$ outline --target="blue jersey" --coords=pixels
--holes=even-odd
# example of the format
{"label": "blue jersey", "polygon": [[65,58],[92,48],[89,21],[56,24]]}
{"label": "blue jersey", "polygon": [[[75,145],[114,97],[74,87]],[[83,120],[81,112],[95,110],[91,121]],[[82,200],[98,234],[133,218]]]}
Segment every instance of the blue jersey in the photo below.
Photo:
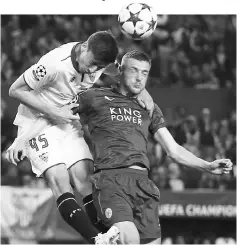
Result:
{"label": "blue jersey", "polygon": [[96,88],[87,90],[79,95],[79,112],[82,119],[84,121],[88,124],[89,131],[93,142],[94,151],[95,169],[106,169],[126,167],[137,164],[143,165],[149,169],[150,164],[147,155],[147,145],[149,132],[153,134],[161,127],[165,127],[165,123],[162,112],[156,104],[152,118],[150,118],[148,112],[137,103],[136,99],[125,96],[112,89],[100,89]]}

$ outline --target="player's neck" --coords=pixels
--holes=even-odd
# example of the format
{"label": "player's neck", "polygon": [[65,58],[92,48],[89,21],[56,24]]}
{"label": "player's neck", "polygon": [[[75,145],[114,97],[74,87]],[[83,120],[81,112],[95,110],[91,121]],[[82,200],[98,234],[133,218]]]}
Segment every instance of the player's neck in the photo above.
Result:
{"label": "player's neck", "polygon": [[73,48],[71,52],[71,58],[72,64],[75,70],[79,73],[79,64],[77,60],[77,57],[81,56],[80,55],[81,46],[80,43],[77,43]]}

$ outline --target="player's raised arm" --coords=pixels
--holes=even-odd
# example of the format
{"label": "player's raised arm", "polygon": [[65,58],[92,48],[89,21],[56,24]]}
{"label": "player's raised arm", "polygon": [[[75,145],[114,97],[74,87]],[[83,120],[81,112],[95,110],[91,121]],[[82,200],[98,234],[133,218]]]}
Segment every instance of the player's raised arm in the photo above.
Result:
{"label": "player's raised arm", "polygon": [[208,162],[202,159],[197,157],[176,142],[171,134],[166,127],[164,118],[162,113],[159,107],[155,103],[154,111],[151,120],[151,124],[149,128],[150,132],[154,135],[155,140],[158,141],[166,152],[168,156],[176,162],[185,166],[207,171],[211,173],[216,174],[229,173],[232,169],[232,162],[228,159],[219,159],[212,162]]}
{"label": "player's raised arm", "polygon": [[228,174],[232,169],[232,164],[231,160],[227,159],[219,159],[212,162],[208,162],[202,159],[197,157],[193,154],[177,143],[176,142],[173,137],[167,129],[168,128],[164,127],[158,129],[154,136],[157,141],[160,142],[163,147],[167,153],[169,157],[171,157],[176,162],[188,167],[192,167],[200,170],[204,170],[214,174],[221,174],[226,173]]}

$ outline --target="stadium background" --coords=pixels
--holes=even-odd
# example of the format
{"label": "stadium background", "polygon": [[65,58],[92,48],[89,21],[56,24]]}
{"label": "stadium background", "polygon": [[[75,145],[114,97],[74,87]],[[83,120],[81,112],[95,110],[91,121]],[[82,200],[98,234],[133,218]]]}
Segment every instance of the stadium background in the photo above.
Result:
{"label": "stadium background", "polygon": [[[155,34],[143,41],[133,41],[124,37],[119,30],[116,16],[34,16],[28,15],[16,16],[1,16],[1,153],[12,143],[16,134],[16,129],[12,124],[18,103],[7,96],[9,87],[21,73],[48,51],[64,43],[75,41],[84,40],[95,31],[110,29],[118,40],[119,48],[119,59],[129,49],[135,48],[143,50],[153,58],[152,67],[147,87],[152,96],[163,112],[169,128],[177,142],[204,159],[211,161],[217,157],[228,157],[236,164],[236,17],[228,15],[200,16],[159,16],[159,21]],[[149,148],[149,156],[152,166],[150,176],[160,189],[161,193],[161,221],[163,236],[163,243],[170,244],[196,244],[233,243],[236,239],[236,207],[236,165],[229,176],[215,176],[181,167],[166,157],[159,144],[155,144],[150,138]],[[42,207],[37,206],[37,200],[36,193],[46,199],[47,205],[53,207],[53,201],[45,198],[49,195],[43,180],[34,178],[28,165],[23,163],[19,169],[1,159],[1,205],[1,221],[6,212],[3,208],[8,208],[12,205],[15,212],[7,212],[7,216],[15,215],[16,222],[8,223],[1,222],[2,233],[1,237],[2,243],[27,242],[27,229],[37,229],[37,235],[32,237],[28,236],[32,243],[37,241],[43,243],[82,243],[81,238],[66,225],[56,213],[55,220],[52,225],[53,235],[45,236],[44,228],[39,221],[45,222]],[[190,205],[201,205],[202,209],[190,212]],[[211,210],[204,209],[211,206],[217,209]],[[36,210],[29,210],[30,203]],[[46,220],[45,227],[53,220]],[[52,214],[55,208],[47,209]],[[7,225],[8,231],[4,232]],[[31,201],[36,202],[34,206]],[[39,222],[35,224],[34,220]]]}

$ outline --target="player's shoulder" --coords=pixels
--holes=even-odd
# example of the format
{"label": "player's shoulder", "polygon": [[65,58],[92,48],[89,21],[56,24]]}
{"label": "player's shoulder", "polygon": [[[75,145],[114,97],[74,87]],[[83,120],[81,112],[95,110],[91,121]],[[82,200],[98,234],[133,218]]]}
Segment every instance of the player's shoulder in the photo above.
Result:
{"label": "player's shoulder", "polygon": [[160,114],[164,115],[163,114],[161,108],[155,103],[154,104],[154,112]]}
{"label": "player's shoulder", "polygon": [[160,109],[160,108],[157,103],[154,103],[154,107],[158,109]]}
{"label": "player's shoulder", "polygon": [[50,51],[41,57],[39,61],[37,62],[47,66],[50,68],[57,70],[60,70],[61,66],[63,60],[68,59],[71,57],[71,52],[73,48],[78,42],[69,42],[71,43],[64,44]]}
{"label": "player's shoulder", "polygon": [[66,56],[71,56],[71,52],[74,46],[80,42],[69,42],[71,43],[67,43],[57,47],[53,49],[41,57],[46,60],[46,59],[50,59],[49,60],[53,58],[54,59],[56,58],[58,60],[63,60],[61,59],[68,57]]}

